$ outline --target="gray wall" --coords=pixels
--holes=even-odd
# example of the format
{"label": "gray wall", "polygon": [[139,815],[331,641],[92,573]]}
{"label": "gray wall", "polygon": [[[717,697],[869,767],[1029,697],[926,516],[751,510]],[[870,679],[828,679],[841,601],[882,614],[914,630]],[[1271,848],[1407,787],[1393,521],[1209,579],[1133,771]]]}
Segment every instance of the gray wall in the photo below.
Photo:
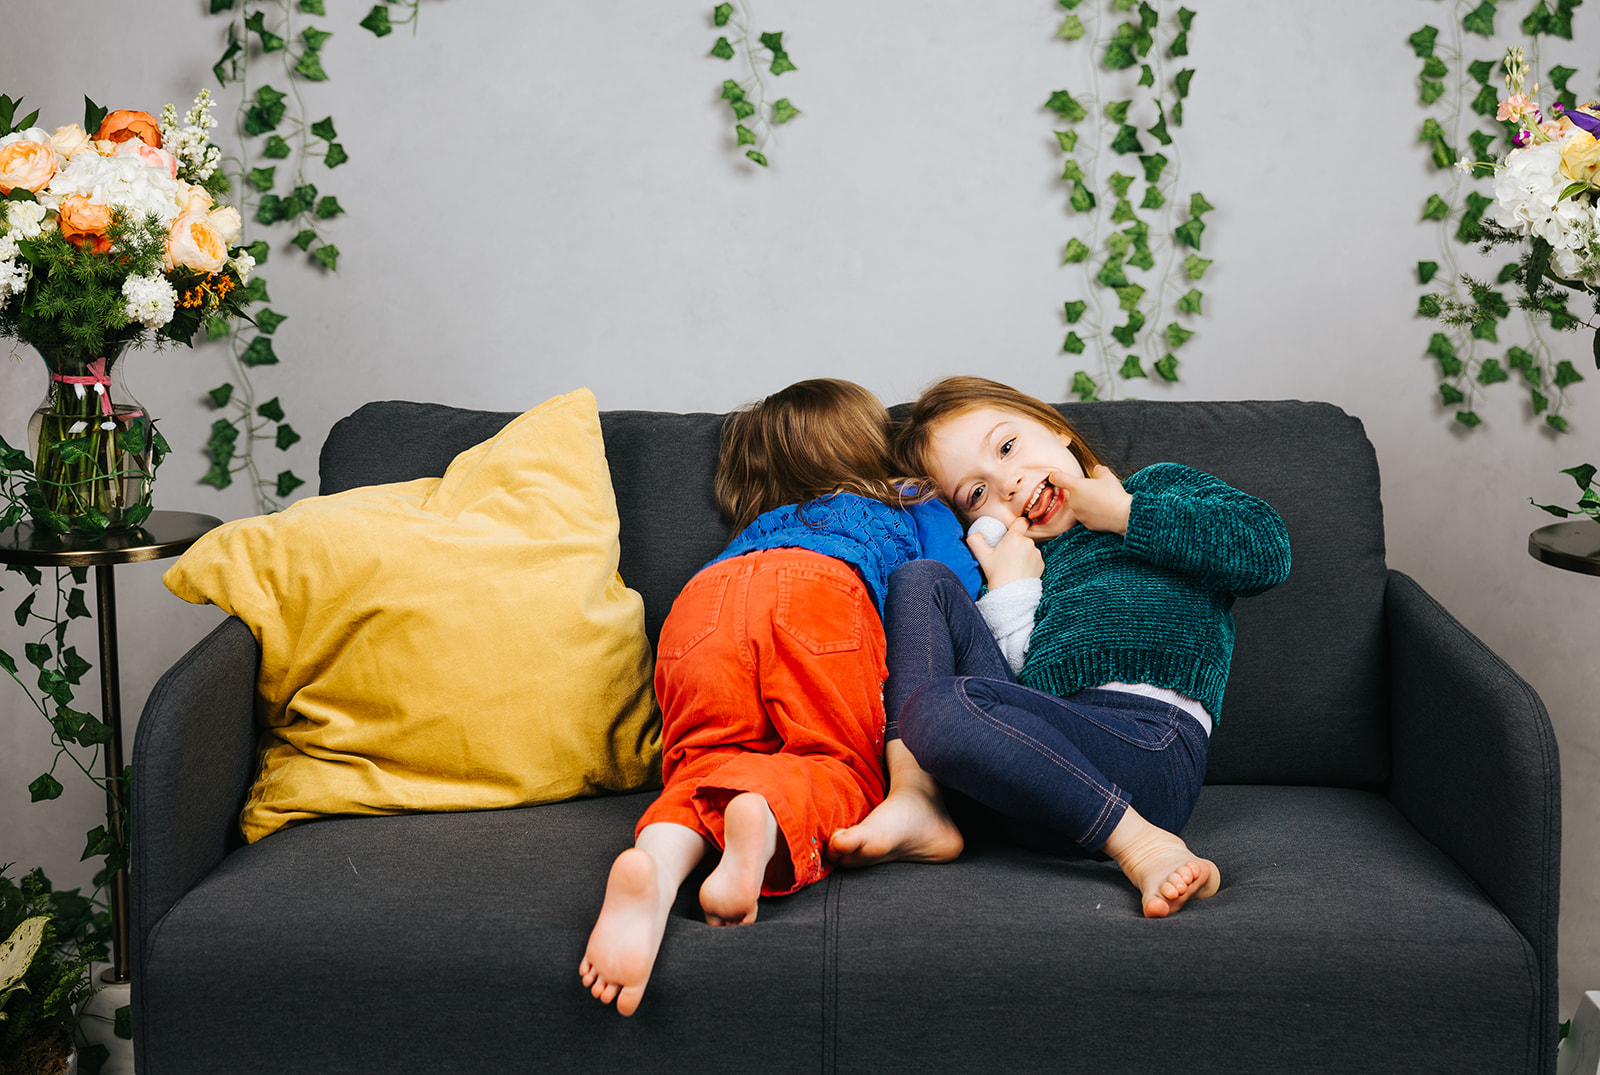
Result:
{"label": "gray wall", "polygon": [[[807,375],[847,375],[895,402],[944,373],[981,372],[1060,400],[1075,366],[1061,353],[1060,303],[1077,291],[1058,255],[1071,232],[1044,97],[1078,79],[1080,50],[1052,40],[1061,12],[1053,3],[754,1],[757,29],[781,29],[798,68],[776,87],[803,109],[759,173],[733,156],[707,10],[630,0],[584,3],[424,0],[422,29],[378,41],[354,25],[367,4],[329,0],[328,83],[302,88],[311,120],[332,113],[351,162],[310,176],[350,211],[330,232],[344,254],[335,277],[295,267],[281,250],[267,267],[283,364],[259,374],[263,396],[279,395],[306,442],[266,463],[313,477],[316,445],[334,420],[370,398],[407,398],[515,410],[583,384],[607,407],[721,411]],[[1142,395],[1178,399],[1291,397],[1330,400],[1363,419],[1383,466],[1390,564],[1416,578],[1535,685],[1550,710],[1561,743],[1564,789],[1563,1014],[1600,981],[1599,723],[1594,698],[1600,580],[1540,566],[1525,553],[1527,532],[1550,520],[1526,501],[1574,499],[1561,468],[1600,458],[1600,384],[1583,337],[1559,341],[1590,379],[1573,391],[1574,434],[1558,441],[1532,428],[1516,390],[1503,385],[1480,410],[1487,425],[1464,437],[1435,404],[1435,367],[1421,355],[1433,326],[1416,318],[1412,265],[1437,253],[1417,210],[1431,189],[1407,36],[1426,21],[1442,26],[1455,6],[1434,2],[1214,0],[1198,5],[1189,64],[1198,70],[1179,139],[1185,186],[1209,197],[1205,318],[1184,352],[1182,384],[1139,383]],[[1,92],[24,95],[49,127],[80,119],[84,93],[111,107],[185,106],[223,48],[224,20],[205,16],[206,0],[138,7],[116,0],[12,0],[0,49]],[[25,785],[49,762],[44,722],[8,689],[0,692],[0,861],[45,865],[60,884],[86,880],[76,856],[103,803],[78,779],[58,802],[31,806]],[[229,376],[218,347],[133,355],[128,379],[177,450],[161,471],[159,506],[236,517],[254,511],[245,493],[197,486],[210,421],[201,396]],[[156,677],[219,618],[167,595],[152,564],[119,571],[125,703],[136,714]],[[0,370],[0,432],[16,444],[43,385],[37,358],[25,348]],[[1592,89],[1600,26],[1586,7],[1567,64],[1584,68],[1574,85]],[[19,651],[21,641],[6,615],[0,638]],[[1504,22],[1529,5],[1502,4]]]}

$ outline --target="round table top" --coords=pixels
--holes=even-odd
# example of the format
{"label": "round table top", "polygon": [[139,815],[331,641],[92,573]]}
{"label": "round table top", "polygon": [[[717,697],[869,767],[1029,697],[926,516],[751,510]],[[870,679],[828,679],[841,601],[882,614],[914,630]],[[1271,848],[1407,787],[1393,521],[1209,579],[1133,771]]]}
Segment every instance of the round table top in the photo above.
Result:
{"label": "round table top", "polygon": [[1537,529],[1530,534],[1528,547],[1530,555],[1545,563],[1568,570],[1600,576],[1600,521],[1584,518],[1550,525]]}
{"label": "round table top", "polygon": [[208,531],[221,525],[221,520],[210,515],[188,512],[156,510],[139,527],[109,532],[99,538],[91,538],[79,533],[58,535],[25,522],[0,532],[0,564],[18,564],[55,567],[93,566],[157,560],[180,555]]}

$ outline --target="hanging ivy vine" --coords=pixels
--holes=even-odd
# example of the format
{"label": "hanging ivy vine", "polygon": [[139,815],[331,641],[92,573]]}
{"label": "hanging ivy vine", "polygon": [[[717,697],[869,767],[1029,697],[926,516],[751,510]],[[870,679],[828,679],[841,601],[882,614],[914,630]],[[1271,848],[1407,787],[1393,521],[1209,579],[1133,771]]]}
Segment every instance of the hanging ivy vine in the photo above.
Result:
{"label": "hanging ivy vine", "polygon": [[771,91],[762,72],[763,65],[773,78],[797,69],[783,45],[783,31],[752,34],[752,23],[745,0],[718,4],[712,11],[712,23],[719,28],[731,28],[732,36],[720,35],[710,50],[710,56],[729,62],[742,60],[743,78],[727,78],[722,84],[720,99],[726,101],[733,114],[735,148],[745,148],[743,156],[763,168],[769,167],[768,146],[775,141],[775,129],[801,114],[786,96],[767,103]]}
{"label": "hanging ivy vine", "polygon": [[[1496,24],[1505,0],[1455,0],[1445,31],[1427,24],[1407,39],[1422,65],[1417,81],[1419,101],[1428,110],[1417,140],[1429,147],[1429,161],[1438,183],[1422,207],[1421,220],[1435,230],[1439,258],[1415,263],[1416,283],[1429,290],[1418,298],[1418,315],[1443,322],[1431,336],[1424,354],[1439,365],[1439,404],[1467,429],[1482,424],[1478,408],[1488,388],[1515,379],[1526,392],[1530,413],[1556,434],[1568,432],[1567,389],[1585,379],[1571,361],[1557,357],[1543,329],[1570,330],[1584,324],[1584,317],[1568,309],[1569,291],[1535,287],[1532,298],[1508,297],[1501,287],[1527,292],[1525,258],[1502,264],[1492,282],[1479,278],[1480,264],[1463,265],[1461,255],[1474,246],[1486,254],[1505,239],[1491,241],[1496,226],[1484,216],[1492,208],[1492,165],[1514,146],[1517,123],[1497,120],[1506,46],[1496,42]],[[1583,0],[1535,0],[1515,28],[1531,45],[1527,53],[1533,81],[1553,88],[1557,98],[1571,102],[1575,68],[1554,64],[1540,75],[1539,38],[1573,39],[1573,13]]]}
{"label": "hanging ivy vine", "polygon": [[[312,122],[299,87],[328,79],[321,57],[323,45],[334,34],[308,20],[327,17],[323,0],[210,0],[210,14],[228,14],[228,44],[213,70],[220,84],[239,83],[242,95],[236,119],[240,147],[239,156],[224,158],[224,168],[236,191],[248,238],[253,223],[287,238],[278,248],[298,251],[318,272],[336,271],[340,250],[326,236],[329,224],[346,211],[335,196],[318,190],[321,170],[332,170],[349,160],[330,115]],[[258,267],[248,284],[259,307],[251,327],[216,322],[207,327],[209,338],[229,338],[234,377],[208,393],[212,407],[227,414],[214,420],[207,450],[212,465],[201,481],[220,489],[231,485],[236,475],[247,474],[262,512],[277,510],[305,482],[288,468],[269,476],[255,453],[268,444],[283,452],[302,439],[289,423],[279,396],[261,401],[251,371],[280,362],[273,344],[275,331],[288,317],[271,308],[266,278],[259,268],[267,262],[273,246],[263,237],[246,245]],[[373,6],[358,25],[380,38],[399,25],[417,25],[419,0],[386,0]]]}
{"label": "hanging ivy vine", "polygon": [[[1065,163],[1059,179],[1070,187],[1068,202],[1076,232],[1065,245],[1062,263],[1080,268],[1076,297],[1064,302],[1063,315],[1069,328],[1062,347],[1066,354],[1099,356],[1099,365],[1075,371],[1070,389],[1085,401],[1116,396],[1120,382],[1149,377],[1149,369],[1166,382],[1179,380],[1177,351],[1195,334],[1191,321],[1202,313],[1203,294],[1196,286],[1212,263],[1200,256],[1204,214],[1214,208],[1199,192],[1179,195],[1179,155],[1167,125],[1180,126],[1195,69],[1182,66],[1196,12],[1182,7],[1165,19],[1158,5],[1137,0],[1057,0],[1068,12],[1055,37],[1088,47],[1087,88],[1054,91],[1043,106],[1070,129],[1053,131]],[[1169,75],[1169,62],[1181,68]]]}

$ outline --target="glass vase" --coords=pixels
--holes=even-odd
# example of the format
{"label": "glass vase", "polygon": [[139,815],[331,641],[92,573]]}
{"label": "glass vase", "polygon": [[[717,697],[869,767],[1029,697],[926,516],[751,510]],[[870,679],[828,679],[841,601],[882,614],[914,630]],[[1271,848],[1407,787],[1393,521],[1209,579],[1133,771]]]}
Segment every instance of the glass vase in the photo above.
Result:
{"label": "glass vase", "polygon": [[161,441],[150,416],[125,386],[121,360],[127,341],[104,347],[103,357],[88,358],[42,347],[39,351],[49,374],[45,394],[29,423],[29,445],[38,492],[28,500],[34,523],[61,534],[74,530],[92,535],[136,527],[150,515],[153,472],[159,460]]}

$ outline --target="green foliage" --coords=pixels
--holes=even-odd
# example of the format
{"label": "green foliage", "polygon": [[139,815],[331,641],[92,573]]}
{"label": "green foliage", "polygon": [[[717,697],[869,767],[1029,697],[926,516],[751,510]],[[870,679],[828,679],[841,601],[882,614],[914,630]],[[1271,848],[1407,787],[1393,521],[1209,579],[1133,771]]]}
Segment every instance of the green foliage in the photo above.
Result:
{"label": "green foliage", "polygon": [[[1096,88],[1066,87],[1051,92],[1042,106],[1053,122],[1073,230],[1063,250],[1062,264],[1078,266],[1083,278],[1075,289],[1086,297],[1064,303],[1065,322],[1073,327],[1064,340],[1063,353],[1092,355],[1092,367],[1073,374],[1071,391],[1084,400],[1115,394],[1118,382],[1155,375],[1169,383],[1178,379],[1178,360],[1171,354],[1195,333],[1185,322],[1201,314],[1203,295],[1194,285],[1212,263],[1199,255],[1209,202],[1196,192],[1177,192],[1174,142],[1168,124],[1181,125],[1183,101],[1190,95],[1195,69],[1170,70],[1168,60],[1187,55],[1195,13],[1185,8],[1164,16],[1150,1],[1112,0],[1109,13],[1102,6],[1058,1],[1070,14],[1055,36],[1077,50],[1083,63],[1103,68],[1091,79],[1086,70],[1083,84]],[[1138,159],[1136,170],[1120,163],[1129,156]]]}
{"label": "green foliage", "polygon": [[1576,514],[1586,515],[1600,522],[1600,489],[1595,489],[1594,482],[1597,471],[1596,465],[1582,464],[1560,472],[1573,478],[1580,490],[1579,498],[1575,507],[1571,508],[1554,505],[1538,504],[1530,498],[1530,503],[1553,515],[1563,518]]}
{"label": "green foliage", "polygon": [[782,31],[761,32],[752,43],[751,21],[744,0],[737,0],[737,6],[733,3],[718,4],[712,11],[712,24],[717,27],[733,26],[734,36],[719,36],[710,49],[709,56],[730,63],[743,53],[743,79],[724,79],[720,99],[727,102],[734,119],[734,147],[742,151],[744,157],[762,168],[769,168],[768,147],[774,140],[774,128],[789,123],[803,113],[786,96],[767,105],[768,85],[761,69],[763,63],[772,78],[797,69],[784,45]]}
{"label": "green foliage", "polygon": [[[78,935],[92,919],[93,912],[76,892],[54,893],[47,878],[37,869],[26,874],[18,884],[6,876],[11,864],[0,865],[0,948],[16,944],[11,954],[21,978],[6,975],[0,982],[0,1070],[30,1070],[49,1059],[63,1059],[72,1050],[77,1006],[94,991],[88,972],[92,954],[77,942]],[[15,944],[27,937],[35,943]]]}

